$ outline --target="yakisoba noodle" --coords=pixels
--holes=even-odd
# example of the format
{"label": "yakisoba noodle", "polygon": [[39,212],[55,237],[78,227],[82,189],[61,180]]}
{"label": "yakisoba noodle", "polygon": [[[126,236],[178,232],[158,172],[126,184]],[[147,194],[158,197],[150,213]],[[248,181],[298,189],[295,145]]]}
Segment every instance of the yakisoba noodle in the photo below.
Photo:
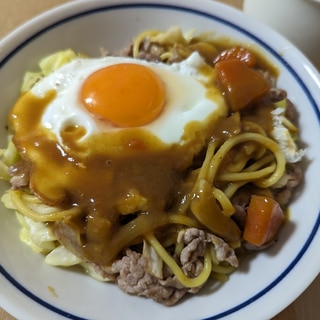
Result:
{"label": "yakisoba noodle", "polygon": [[[136,37],[127,55],[137,59],[145,59],[169,64],[186,59],[193,52],[197,51],[217,75],[225,62],[239,66],[260,79],[262,86],[268,85],[269,90],[254,94],[246,106],[232,105],[234,99],[223,85],[233,78],[224,78],[224,72],[214,78],[217,86],[230,106],[228,114],[220,118],[216,129],[210,129],[205,148],[200,149],[188,167],[174,174],[178,175],[176,193],[170,195],[164,209],[153,211],[147,205],[154,200],[147,198],[136,190],[128,190],[128,197],[114,204],[120,214],[116,224],[107,216],[91,213],[80,203],[66,207],[64,203],[46,203],[28,184],[28,174],[32,175],[32,163],[24,163],[24,154],[19,154],[10,138],[8,149],[2,150],[0,171],[2,179],[11,181],[13,187],[1,198],[7,207],[16,211],[22,227],[21,238],[36,251],[45,254],[47,263],[55,265],[81,265],[94,277],[107,281],[116,281],[124,291],[146,296],[164,304],[172,305],[188,292],[195,293],[212,277],[224,281],[238,266],[238,260],[244,252],[263,248],[272,244],[282,224],[292,190],[286,182],[294,180],[299,184],[299,179],[293,172],[299,171],[299,166],[287,160],[293,156],[298,163],[304,153],[296,147],[295,137],[298,132],[294,117],[288,118],[287,108],[294,108],[283,91],[274,89],[275,73],[262,59],[247,48],[210,39],[208,35],[183,34],[179,28],[172,28],[165,32],[147,30]],[[22,90],[27,91],[45,75],[57,69],[77,56],[68,51],[48,57],[41,65],[42,71],[35,74],[27,74]],[[260,209],[270,211],[269,224],[264,230],[263,239],[256,239],[249,226],[253,195],[271,206]],[[139,261],[145,277],[149,277],[150,287],[141,289],[138,284],[131,285],[121,272],[128,264],[139,265]],[[281,148],[274,133],[274,124],[280,122],[288,137],[288,145],[294,146],[293,150]],[[165,297],[153,290],[159,285],[165,292]],[[144,183],[148,184],[148,177],[154,177],[154,173],[147,172]],[[96,257],[103,253],[107,255],[106,259]],[[137,284],[140,276],[134,274],[130,277],[137,277]],[[15,143],[15,131],[12,139]]]}

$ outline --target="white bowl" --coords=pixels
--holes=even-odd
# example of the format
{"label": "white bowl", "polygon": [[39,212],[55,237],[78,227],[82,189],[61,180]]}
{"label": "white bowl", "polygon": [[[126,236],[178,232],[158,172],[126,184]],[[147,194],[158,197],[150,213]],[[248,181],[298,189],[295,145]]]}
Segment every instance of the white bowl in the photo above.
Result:
{"label": "white bowl", "polygon": [[[119,49],[126,46],[134,36],[144,29],[166,29],[173,25],[180,25],[185,31],[194,28],[199,31],[215,31],[217,35],[224,35],[249,43],[255,43],[262,51],[280,70],[278,86],[287,90],[289,97],[296,105],[300,114],[301,138],[307,145],[307,161],[304,185],[298,198],[292,203],[290,223],[285,225],[280,240],[275,246],[251,259],[245,260],[238,271],[233,274],[228,282],[212,292],[208,289],[173,307],[165,307],[152,301],[124,294],[116,286],[98,282],[81,273],[66,269],[55,268],[44,264],[42,256],[32,252],[30,248],[21,243],[18,237],[19,228],[15,216],[1,206],[0,243],[0,304],[18,319],[107,319],[168,319],[270,319],[297,298],[319,273],[320,265],[319,198],[320,182],[319,176],[320,168],[320,77],[316,70],[309,62],[293,45],[270,29],[251,20],[239,11],[211,1],[190,0],[180,1],[167,0],[103,1],[94,0],[73,2],[46,13],[30,21],[5,38],[0,44],[0,85],[1,111],[0,144],[3,148],[6,143],[6,115],[18,96],[21,78],[25,71],[35,69],[40,58],[60,49],[71,48],[95,56],[100,54],[99,48]],[[1,194],[8,188],[7,184],[1,183]]]}

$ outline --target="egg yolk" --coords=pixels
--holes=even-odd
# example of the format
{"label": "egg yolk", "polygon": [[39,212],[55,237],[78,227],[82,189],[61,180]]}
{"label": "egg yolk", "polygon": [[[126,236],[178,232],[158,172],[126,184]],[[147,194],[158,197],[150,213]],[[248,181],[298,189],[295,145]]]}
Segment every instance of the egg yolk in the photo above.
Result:
{"label": "egg yolk", "polygon": [[142,126],[151,122],[156,119],[163,109],[165,101],[165,95],[163,83],[155,73],[149,68],[143,65],[127,63],[122,63],[106,67],[91,74],[84,83],[81,90],[81,101],[88,111],[96,115],[101,119],[109,121],[116,126],[121,127],[133,127]]}

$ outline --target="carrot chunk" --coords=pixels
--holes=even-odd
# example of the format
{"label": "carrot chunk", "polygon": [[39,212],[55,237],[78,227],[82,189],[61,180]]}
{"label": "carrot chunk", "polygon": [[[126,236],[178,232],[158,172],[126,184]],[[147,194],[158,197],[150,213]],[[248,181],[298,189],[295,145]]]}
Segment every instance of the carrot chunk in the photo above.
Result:
{"label": "carrot chunk", "polygon": [[270,88],[268,83],[260,73],[249,67],[244,63],[237,59],[233,59],[229,60],[221,61],[214,66],[217,73],[217,76],[222,88],[223,93],[224,93],[232,111],[239,111],[250,106],[260,98],[267,93]]}
{"label": "carrot chunk", "polygon": [[245,63],[246,65],[250,67],[254,67],[256,65],[257,61],[257,60],[254,54],[249,50],[243,47],[238,46],[225,50],[218,55],[214,60],[214,64],[219,63],[217,62],[235,59]]}
{"label": "carrot chunk", "polygon": [[279,204],[273,199],[268,197],[262,196],[252,195],[247,211],[247,216],[244,230],[243,235],[244,240],[252,244],[257,246],[261,246],[273,240],[278,232],[284,220],[284,215],[282,210]]}

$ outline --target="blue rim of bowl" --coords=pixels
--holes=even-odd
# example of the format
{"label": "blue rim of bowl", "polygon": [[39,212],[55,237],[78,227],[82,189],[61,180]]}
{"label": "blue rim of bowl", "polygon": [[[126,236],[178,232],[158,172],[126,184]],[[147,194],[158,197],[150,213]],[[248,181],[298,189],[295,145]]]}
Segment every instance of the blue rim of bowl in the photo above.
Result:
{"label": "blue rim of bowl", "polygon": [[[124,4],[103,6],[83,12],[69,16],[54,23],[37,32],[24,41],[9,53],[0,63],[0,68],[25,46],[33,40],[56,27],[78,18],[98,13],[104,11],[118,10],[132,8],[141,8],[164,9],[176,11],[182,11],[201,16],[216,21],[240,32],[255,41],[267,51],[283,65],[291,74],[302,88],[312,106],[320,126],[320,109],[306,85],[289,63],[277,52],[266,43],[252,33],[227,20],[213,14],[190,8],[175,5],[148,3]],[[320,226],[320,211],[318,217],[306,241],[301,249],[289,265],[283,270],[281,274],[277,277],[266,287],[248,299],[229,309],[202,320],[217,320],[232,314],[248,306],[263,296],[273,288],[285,278],[297,264],[308,249],[314,238]],[[74,315],[58,308],[43,300],[31,292],[17,281],[13,276],[0,265],[0,273],[13,285],[21,292],[37,303],[57,314],[69,319],[80,320],[88,320],[88,319]]]}

